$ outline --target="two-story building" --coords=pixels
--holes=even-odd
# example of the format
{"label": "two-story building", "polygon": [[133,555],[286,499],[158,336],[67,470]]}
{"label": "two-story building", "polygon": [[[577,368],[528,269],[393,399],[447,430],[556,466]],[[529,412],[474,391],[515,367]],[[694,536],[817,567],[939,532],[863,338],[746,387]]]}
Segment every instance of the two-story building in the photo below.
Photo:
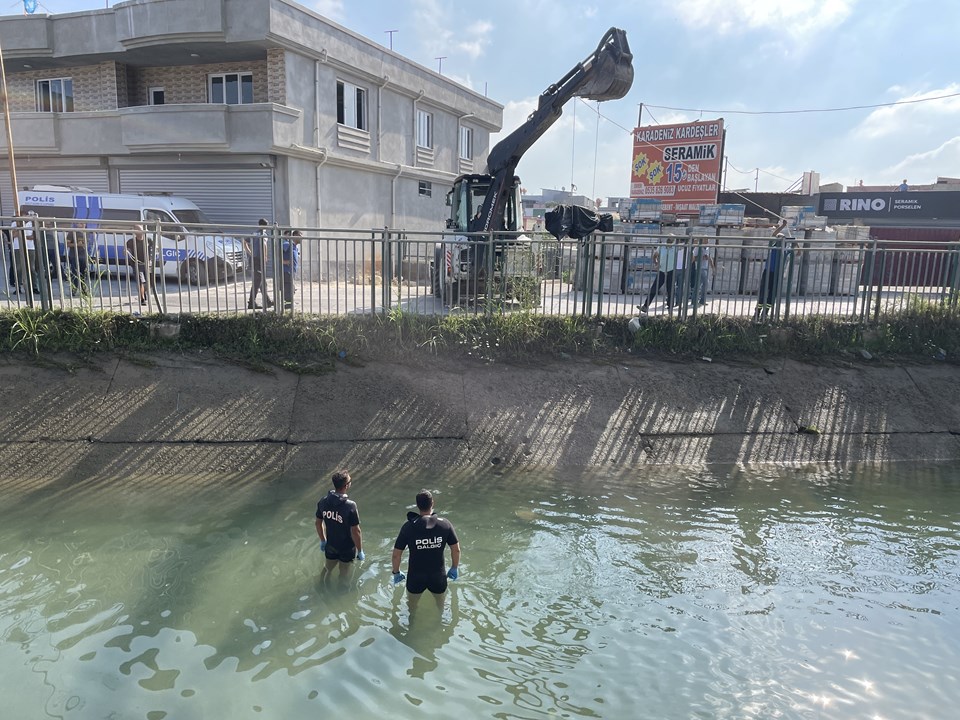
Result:
{"label": "two-story building", "polygon": [[[217,222],[253,224],[261,217],[296,226],[364,230],[387,227],[411,230],[440,230],[446,215],[444,196],[458,173],[483,171],[491,133],[500,130],[503,106],[288,0],[131,0],[106,9],[57,15],[5,16],[0,23],[18,186],[49,184],[81,186],[104,192],[165,192],[189,198]],[[14,213],[5,134],[0,181],[0,215]]]}

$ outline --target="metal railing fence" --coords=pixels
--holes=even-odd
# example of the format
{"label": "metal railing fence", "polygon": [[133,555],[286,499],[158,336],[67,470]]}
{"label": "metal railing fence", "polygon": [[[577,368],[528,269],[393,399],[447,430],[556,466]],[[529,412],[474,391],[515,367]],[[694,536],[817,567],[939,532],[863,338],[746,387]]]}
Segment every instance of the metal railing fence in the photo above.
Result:
{"label": "metal railing fence", "polygon": [[[867,322],[921,302],[941,304],[957,312],[960,286],[960,242],[923,244],[867,239],[848,242],[818,238],[776,239],[742,236],[631,234],[595,234],[586,238],[557,240],[545,234],[492,233],[468,236],[459,233],[232,226],[217,229],[156,223],[145,227],[149,259],[138,269],[130,244],[137,223],[28,217],[0,219],[4,233],[0,289],[0,308],[25,307],[160,314],[273,312],[312,315],[368,314],[400,311],[421,314],[534,312],[541,315],[634,316],[641,312],[687,319],[706,313],[771,320],[813,315]],[[145,302],[140,303],[140,269],[144,270]],[[262,243],[262,260],[254,260],[255,244]]]}

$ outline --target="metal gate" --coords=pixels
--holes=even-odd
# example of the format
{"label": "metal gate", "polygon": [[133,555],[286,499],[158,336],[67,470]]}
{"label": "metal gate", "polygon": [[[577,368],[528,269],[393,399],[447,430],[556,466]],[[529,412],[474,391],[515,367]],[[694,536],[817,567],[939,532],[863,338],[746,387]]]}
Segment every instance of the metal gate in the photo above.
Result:
{"label": "metal gate", "polygon": [[[83,187],[99,193],[109,192],[109,182],[107,170],[101,168],[91,169],[49,169],[45,170],[31,169],[21,169],[18,165],[17,170],[17,182],[21,189],[25,187],[29,188],[38,185],[53,185]],[[10,181],[9,172],[0,173],[0,214],[7,215],[13,215],[14,211],[13,194]]]}
{"label": "metal gate", "polygon": [[272,221],[274,217],[273,194],[273,176],[271,168],[189,168],[185,169],[121,169],[119,175],[121,193],[150,192],[164,192],[193,201],[210,219],[222,224],[237,224],[256,225],[258,219],[264,217]]}

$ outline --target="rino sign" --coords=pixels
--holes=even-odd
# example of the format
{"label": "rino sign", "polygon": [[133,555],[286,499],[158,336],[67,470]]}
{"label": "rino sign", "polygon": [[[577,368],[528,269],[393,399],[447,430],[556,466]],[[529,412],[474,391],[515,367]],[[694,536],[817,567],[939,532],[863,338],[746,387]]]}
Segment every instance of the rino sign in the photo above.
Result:
{"label": "rino sign", "polygon": [[945,191],[941,192],[846,193],[821,193],[819,197],[818,215],[826,216],[831,220],[871,219],[889,221],[933,220],[933,219],[952,220],[960,219],[960,193]]}

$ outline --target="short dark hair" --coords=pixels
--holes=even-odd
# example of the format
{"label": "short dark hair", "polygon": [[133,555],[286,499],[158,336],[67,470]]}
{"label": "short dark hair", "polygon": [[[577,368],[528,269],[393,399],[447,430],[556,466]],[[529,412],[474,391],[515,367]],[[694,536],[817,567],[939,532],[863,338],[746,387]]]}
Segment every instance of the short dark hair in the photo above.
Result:
{"label": "short dark hair", "polygon": [[345,470],[337,470],[332,476],[333,487],[337,490],[342,490],[348,483],[352,482],[349,472]]}
{"label": "short dark hair", "polygon": [[423,488],[416,496],[416,503],[419,510],[429,510],[433,505],[433,497],[431,492]]}
{"label": "short dark hair", "polygon": [[265,226],[269,224],[269,221],[265,218],[260,218],[257,223],[261,226]]}

